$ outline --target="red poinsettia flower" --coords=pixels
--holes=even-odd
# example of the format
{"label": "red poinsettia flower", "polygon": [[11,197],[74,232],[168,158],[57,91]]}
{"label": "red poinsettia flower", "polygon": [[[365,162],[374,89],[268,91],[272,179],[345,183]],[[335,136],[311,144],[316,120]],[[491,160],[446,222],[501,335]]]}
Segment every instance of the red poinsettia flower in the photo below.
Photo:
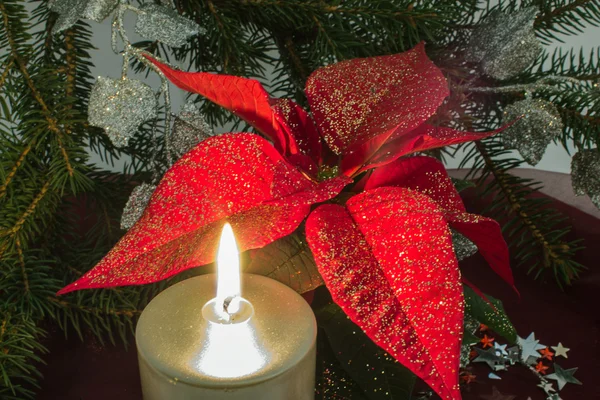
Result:
{"label": "red poinsettia flower", "polygon": [[[226,134],[206,139],[185,155],[165,174],[142,217],[96,267],[62,291],[147,283],[164,279],[183,270],[214,261],[221,226],[227,219],[237,233],[240,250],[259,248],[294,231],[306,218],[306,236],[318,267],[335,302],[375,342],[430,385],[444,399],[459,399],[458,374],[463,315],[463,297],[460,273],[453,250],[449,225],[473,241],[492,267],[508,284],[514,284],[508,263],[508,251],[497,222],[467,212],[443,165],[433,158],[421,156],[400,158],[410,153],[487,137],[495,132],[472,133],[431,126],[427,122],[450,91],[440,70],[427,58],[422,43],[410,51],[395,55],[345,61],[316,70],[309,78],[305,89],[312,116],[291,100],[270,98],[259,81],[232,76],[178,71],[149,58],[176,86],[203,96],[237,114],[273,143],[250,133]],[[334,198],[360,174],[362,180],[348,190],[350,198],[345,202],[322,204],[311,212],[311,205]]]}

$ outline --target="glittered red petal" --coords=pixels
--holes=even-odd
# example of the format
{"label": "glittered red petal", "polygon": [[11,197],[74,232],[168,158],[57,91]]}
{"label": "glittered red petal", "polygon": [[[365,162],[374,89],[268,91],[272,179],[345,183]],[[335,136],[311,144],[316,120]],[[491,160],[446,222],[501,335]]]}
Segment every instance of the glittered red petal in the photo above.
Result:
{"label": "glittered red petal", "polygon": [[445,217],[450,226],[466,236],[476,244],[480,252],[495,272],[510,285],[514,287],[514,280],[510,266],[508,247],[502,235],[500,225],[492,219],[467,213],[461,198],[441,162],[431,157],[421,156],[416,156],[397,160],[374,170],[366,181],[365,190],[386,186],[396,186],[408,188],[425,194],[435,201],[444,212]]}
{"label": "glittered red petal", "polygon": [[222,224],[227,220],[232,224],[241,250],[261,247],[294,231],[309,212],[311,204],[333,198],[348,183],[348,179],[331,179],[318,185],[313,183],[285,161],[269,142],[254,134],[227,134],[208,138],[185,155],[167,172],[154,193],[146,210],[140,219],[98,265],[74,283],[61,290],[61,294],[80,289],[151,283],[164,279],[188,268],[208,263],[214,260]]}
{"label": "glittered red petal", "polygon": [[270,97],[259,81],[236,76],[224,75],[202,72],[188,72],[175,70],[147,55],[145,56],[162,71],[169,80],[181,89],[204,96],[211,101],[227,109],[246,121],[271,140],[280,152],[284,152],[287,147],[286,133],[276,118],[272,109]]}
{"label": "glittered red petal", "polygon": [[288,147],[286,150],[286,155],[294,155],[299,154],[307,156],[318,166],[321,160],[321,138],[313,121],[309,114],[301,107],[293,101],[289,99],[277,99],[272,107],[276,118],[281,124],[282,128],[286,131],[288,139]]}
{"label": "glittered red petal", "polygon": [[[409,133],[393,134],[388,142],[383,145],[371,159],[360,168],[358,173],[369,169],[387,164],[397,159],[402,156],[413,153],[466,142],[478,140],[494,135],[502,131],[505,127],[493,131],[483,132],[466,132],[444,127],[437,127],[424,123]],[[348,164],[344,164],[345,160],[342,160],[342,170],[352,169],[356,165]]]}
{"label": "glittered red petal", "polygon": [[390,186],[395,186],[404,187],[418,191],[432,198],[442,209],[465,212],[466,210],[462,200],[454,185],[449,177],[443,164],[434,158],[425,156],[416,156],[396,160],[384,166],[374,169],[367,181],[365,187],[365,191],[379,187]]}
{"label": "glittered red petal", "polygon": [[449,93],[447,82],[440,70],[428,59],[422,42],[411,50],[400,54],[343,61],[317,70],[308,79],[306,85],[306,94],[316,123],[329,147],[337,154],[345,154],[356,165],[360,166],[387,140],[392,133],[409,132],[429,118]]}
{"label": "glittered red petal", "polygon": [[514,283],[514,279],[510,265],[509,249],[503,237],[501,227],[498,222],[490,218],[484,217],[476,214],[447,212],[445,217],[449,225],[468,238],[477,246],[480,253],[486,260],[493,271],[516,290]]}
{"label": "glittered red petal", "polygon": [[345,208],[338,205],[322,205],[310,214],[306,224],[307,239],[321,273],[334,300],[371,339],[426,382],[444,399],[460,399],[458,384],[458,372],[463,312],[462,287],[456,259],[453,254],[450,233],[439,209],[433,201],[420,193],[405,189],[388,187],[372,190],[351,198]]}

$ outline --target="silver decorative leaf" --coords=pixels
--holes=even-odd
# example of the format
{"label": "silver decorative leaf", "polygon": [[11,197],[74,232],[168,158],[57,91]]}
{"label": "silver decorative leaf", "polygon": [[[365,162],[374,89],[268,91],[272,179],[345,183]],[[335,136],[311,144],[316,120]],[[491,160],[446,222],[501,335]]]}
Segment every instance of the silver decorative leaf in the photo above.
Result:
{"label": "silver decorative leaf", "polygon": [[514,124],[507,128],[500,136],[506,149],[516,148],[524,159],[531,165],[536,165],[541,159],[548,145],[561,134],[563,128],[563,124],[559,113],[554,104],[544,100],[538,99],[526,99],[509,105],[505,108],[503,122],[508,123],[517,120]]}
{"label": "silver decorative leaf", "polygon": [[173,47],[181,47],[187,42],[188,38],[204,31],[194,22],[179,15],[176,10],[161,5],[153,4],[145,4],[140,7],[141,14],[139,14],[135,28],[136,32],[143,37],[152,40],[157,40]]}
{"label": "silver decorative leaf", "polygon": [[74,25],[82,16],[87,6],[87,0],[56,0],[49,5],[50,10],[58,13],[58,17],[53,27],[52,32],[54,34],[64,31]]}
{"label": "silver decorative leaf", "polygon": [[151,196],[157,186],[145,183],[144,183],[134,188],[127,202],[122,214],[120,228],[128,231],[139,219],[148,205]]}
{"label": "silver decorative leaf", "polygon": [[463,235],[456,231],[452,230],[452,242],[454,249],[455,254],[458,260],[461,261],[475,254],[478,250],[477,246],[471,241]]}
{"label": "silver decorative leaf", "polygon": [[60,14],[53,28],[52,33],[56,34],[71,27],[80,19],[87,19],[99,22],[103,21],[115,9],[120,0],[55,0],[49,3],[50,10]]}
{"label": "silver decorative leaf", "polygon": [[129,139],[136,133],[138,126],[147,121],[156,117],[158,103],[154,92],[148,85],[136,80],[99,77],[92,89],[89,102],[88,117],[91,125],[104,128],[107,134],[115,145],[120,146],[127,145]]}
{"label": "silver decorative leaf", "polygon": [[192,101],[185,104],[181,112],[176,116],[174,121],[171,145],[175,153],[178,157],[182,156],[203,140],[215,134],[203,116]]}
{"label": "silver decorative leaf", "polygon": [[92,20],[96,22],[101,22],[109,16],[119,3],[119,0],[89,0],[86,8],[84,11],[83,18],[86,19]]}
{"label": "silver decorative leaf", "polygon": [[490,14],[473,32],[469,44],[468,57],[471,61],[480,62],[483,70],[487,75],[500,80],[511,78],[524,70],[535,60],[542,50],[542,45],[536,37],[533,24],[538,12],[537,7],[528,7],[518,11],[508,14],[498,10]]}
{"label": "silver decorative leaf", "polygon": [[572,160],[571,169],[572,181],[573,189],[576,195],[588,195],[596,207],[600,209],[600,152],[596,149],[582,150],[575,154]]}

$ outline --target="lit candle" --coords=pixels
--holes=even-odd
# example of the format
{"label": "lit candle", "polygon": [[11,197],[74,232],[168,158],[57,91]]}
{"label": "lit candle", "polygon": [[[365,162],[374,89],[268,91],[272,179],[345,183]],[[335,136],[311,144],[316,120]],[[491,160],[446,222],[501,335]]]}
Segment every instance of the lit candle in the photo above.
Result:
{"label": "lit candle", "polygon": [[240,273],[239,257],[231,226],[225,224],[217,257],[217,277],[213,274],[198,276],[179,283],[162,292],[143,311],[136,329],[136,339],[144,400],[179,400],[183,399],[240,400],[281,400],[285,399],[306,400],[314,398],[316,322],[311,309],[301,296],[283,284],[263,276]]}

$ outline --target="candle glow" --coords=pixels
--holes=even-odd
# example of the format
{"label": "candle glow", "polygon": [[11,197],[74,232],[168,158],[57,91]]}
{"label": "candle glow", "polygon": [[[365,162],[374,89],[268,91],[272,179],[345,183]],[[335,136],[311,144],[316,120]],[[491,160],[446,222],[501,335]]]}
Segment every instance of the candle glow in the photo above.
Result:
{"label": "candle glow", "polygon": [[222,231],[219,248],[217,256],[217,305],[223,305],[222,317],[228,320],[231,315],[239,312],[241,292],[239,253],[231,225],[226,222]]}

